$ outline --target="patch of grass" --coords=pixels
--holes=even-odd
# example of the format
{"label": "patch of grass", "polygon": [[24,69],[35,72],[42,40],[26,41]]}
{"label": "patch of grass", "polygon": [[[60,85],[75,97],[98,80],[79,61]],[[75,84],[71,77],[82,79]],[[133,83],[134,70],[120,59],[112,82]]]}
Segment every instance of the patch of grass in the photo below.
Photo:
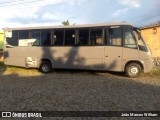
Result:
{"label": "patch of grass", "polygon": [[5,66],[3,62],[0,62],[0,71],[3,71],[7,68],[6,64]]}
{"label": "patch of grass", "polygon": [[21,76],[38,76],[43,74],[38,71],[39,70],[33,69],[27,69],[19,67],[10,66],[6,66],[3,62],[0,62],[0,72],[4,73],[3,74],[3,75],[7,75],[14,74]]}
{"label": "patch of grass", "polygon": [[145,75],[152,76],[160,76],[160,68],[156,67],[157,68],[153,68],[150,72],[145,74]]}

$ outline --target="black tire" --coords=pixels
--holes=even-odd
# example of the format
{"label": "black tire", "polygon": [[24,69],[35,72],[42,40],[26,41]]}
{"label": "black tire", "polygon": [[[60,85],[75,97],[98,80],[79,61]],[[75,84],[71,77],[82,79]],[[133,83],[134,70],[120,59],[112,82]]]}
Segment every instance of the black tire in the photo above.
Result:
{"label": "black tire", "polygon": [[40,66],[39,70],[43,73],[50,73],[52,69],[52,64],[48,61],[43,61]]}
{"label": "black tire", "polygon": [[142,69],[140,65],[137,63],[131,63],[127,65],[125,71],[126,75],[129,77],[134,78],[140,76],[141,72],[142,74]]}

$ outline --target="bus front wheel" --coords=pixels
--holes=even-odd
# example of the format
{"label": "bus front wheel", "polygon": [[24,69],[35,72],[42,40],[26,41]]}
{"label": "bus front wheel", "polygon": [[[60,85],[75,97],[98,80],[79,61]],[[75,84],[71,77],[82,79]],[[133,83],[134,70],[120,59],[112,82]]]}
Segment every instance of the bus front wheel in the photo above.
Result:
{"label": "bus front wheel", "polygon": [[136,63],[131,63],[127,65],[125,71],[126,75],[129,77],[133,78],[137,77],[142,73],[142,69],[140,65]]}
{"label": "bus front wheel", "polygon": [[48,61],[43,61],[40,66],[39,70],[43,73],[47,73],[51,72],[52,68],[52,66],[50,62]]}

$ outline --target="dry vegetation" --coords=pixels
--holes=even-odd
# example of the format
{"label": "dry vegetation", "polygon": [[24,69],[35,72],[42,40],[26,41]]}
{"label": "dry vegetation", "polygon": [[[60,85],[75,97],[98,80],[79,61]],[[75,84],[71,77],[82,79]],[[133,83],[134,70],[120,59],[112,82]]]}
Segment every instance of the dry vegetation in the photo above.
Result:
{"label": "dry vegetation", "polygon": [[[8,74],[18,74],[22,76],[33,76],[42,75],[42,73],[41,73],[36,69],[28,69],[17,67],[11,66],[7,66],[3,64],[5,63],[1,62],[0,63],[0,71],[4,73],[3,74],[7,75]],[[160,76],[160,67],[154,67],[151,72],[143,74],[142,75],[143,77],[147,76],[154,77]],[[114,75],[114,73],[111,74]]]}
{"label": "dry vegetation", "polygon": [[3,72],[3,75],[7,75],[16,74],[20,76],[38,76],[43,74],[41,73],[36,69],[27,69],[19,67],[9,66],[4,65],[4,63],[2,62],[0,62],[0,71]]}

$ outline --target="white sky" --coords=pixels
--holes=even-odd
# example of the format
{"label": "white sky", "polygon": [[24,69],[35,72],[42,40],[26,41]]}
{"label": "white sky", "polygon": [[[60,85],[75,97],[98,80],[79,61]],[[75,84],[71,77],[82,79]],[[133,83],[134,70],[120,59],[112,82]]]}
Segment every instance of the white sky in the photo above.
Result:
{"label": "white sky", "polygon": [[113,22],[126,21],[137,26],[142,26],[151,24],[160,21],[160,0],[1,0],[0,3],[0,29],[6,27],[19,27],[30,26],[61,25],[61,22],[64,21],[69,20],[71,24],[77,23],[76,24],[100,23]]}

